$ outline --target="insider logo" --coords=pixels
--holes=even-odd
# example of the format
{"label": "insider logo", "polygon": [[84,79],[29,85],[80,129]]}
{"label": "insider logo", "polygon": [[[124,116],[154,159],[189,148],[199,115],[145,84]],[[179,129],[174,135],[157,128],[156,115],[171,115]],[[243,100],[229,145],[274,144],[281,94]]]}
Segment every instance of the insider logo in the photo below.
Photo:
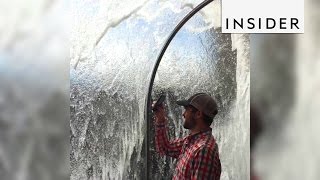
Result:
{"label": "insider logo", "polygon": [[222,17],[221,26],[222,24],[222,33],[304,33],[304,0],[270,0],[266,1],[256,0],[244,0],[240,1],[234,0],[223,0],[221,9]]}
{"label": "insider logo", "polygon": [[225,25],[226,29],[275,29],[300,29],[299,26],[299,19],[297,18],[281,18],[277,19],[271,18],[256,18],[258,19],[252,18],[237,18],[239,19],[231,18],[226,18],[225,22],[226,24]]}

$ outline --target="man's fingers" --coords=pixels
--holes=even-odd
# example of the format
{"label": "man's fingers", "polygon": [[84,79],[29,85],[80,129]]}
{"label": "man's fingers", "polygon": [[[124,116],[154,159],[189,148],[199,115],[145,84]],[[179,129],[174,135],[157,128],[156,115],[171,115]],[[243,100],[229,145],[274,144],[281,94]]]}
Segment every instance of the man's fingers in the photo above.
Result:
{"label": "man's fingers", "polygon": [[154,108],[156,101],[153,101],[152,104],[152,108]]}
{"label": "man's fingers", "polygon": [[156,105],[156,108],[155,105],[155,101],[152,105],[152,108],[155,113],[159,114],[160,112],[160,114],[164,112],[164,104],[163,103]]}

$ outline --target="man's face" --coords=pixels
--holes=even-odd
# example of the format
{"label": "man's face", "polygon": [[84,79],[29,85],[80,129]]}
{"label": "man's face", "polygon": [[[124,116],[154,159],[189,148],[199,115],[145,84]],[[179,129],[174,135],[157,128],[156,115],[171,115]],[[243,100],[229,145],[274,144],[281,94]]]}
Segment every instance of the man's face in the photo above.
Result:
{"label": "man's face", "polygon": [[195,111],[192,107],[188,106],[184,108],[186,109],[185,110],[183,114],[184,120],[184,125],[183,123],[184,128],[189,129],[193,129],[196,125],[197,121],[196,123],[195,115]]}

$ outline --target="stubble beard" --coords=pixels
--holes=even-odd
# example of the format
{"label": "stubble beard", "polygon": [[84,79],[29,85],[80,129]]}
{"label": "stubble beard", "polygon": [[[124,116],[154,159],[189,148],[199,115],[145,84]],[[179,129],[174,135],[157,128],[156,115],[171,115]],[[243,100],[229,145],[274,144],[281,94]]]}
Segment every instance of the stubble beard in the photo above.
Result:
{"label": "stubble beard", "polygon": [[194,117],[192,116],[188,121],[185,117],[184,120],[183,128],[184,126],[184,128],[189,130],[195,127],[196,123]]}

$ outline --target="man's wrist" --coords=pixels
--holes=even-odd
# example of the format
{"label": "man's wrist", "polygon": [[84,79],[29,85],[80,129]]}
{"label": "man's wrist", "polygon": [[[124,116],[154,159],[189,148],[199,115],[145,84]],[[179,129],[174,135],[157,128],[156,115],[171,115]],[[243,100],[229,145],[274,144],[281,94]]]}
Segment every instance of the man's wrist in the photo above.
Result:
{"label": "man's wrist", "polygon": [[163,128],[167,125],[163,124],[156,124],[156,126],[155,124],[156,128]]}

